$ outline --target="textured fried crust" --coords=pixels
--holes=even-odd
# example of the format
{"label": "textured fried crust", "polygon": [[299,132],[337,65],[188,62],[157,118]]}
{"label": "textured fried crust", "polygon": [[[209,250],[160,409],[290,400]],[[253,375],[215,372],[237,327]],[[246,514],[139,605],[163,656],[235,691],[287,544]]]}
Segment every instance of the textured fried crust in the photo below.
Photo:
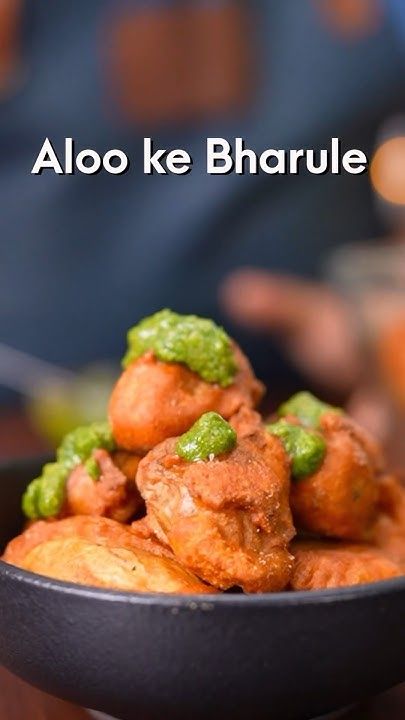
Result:
{"label": "textured fried crust", "polygon": [[157,537],[156,533],[154,532],[148,517],[147,515],[131,524],[131,531],[138,537],[140,546],[157,554],[164,555],[171,558],[174,558],[174,554],[168,545],[163,543],[161,539]]}
{"label": "textured fried crust", "polygon": [[66,489],[66,500],[62,511],[62,515],[85,515],[104,516],[124,523],[131,518],[143,504],[135,483],[135,474],[129,479],[124,470],[132,474],[138,466],[140,458],[136,456],[124,459],[118,455],[118,460],[123,466],[123,472],[119,468],[116,459],[112,459],[108,452],[102,449],[93,451],[93,458],[97,461],[101,473],[97,481],[90,477],[84,465],[79,465],[73,470],[68,479]]}
{"label": "textured fried crust", "polygon": [[131,550],[141,549],[159,555],[173,557],[172,553],[161,545],[153,536],[143,537],[129,527],[107,518],[86,516],[75,516],[64,520],[48,521],[38,521],[31,524],[23,533],[12,540],[8,545],[2,559],[11,564],[21,566],[29,552],[38,545],[49,541],[74,537],[85,540],[90,543],[110,547],[119,547]]}
{"label": "textured fried crust", "polygon": [[132,482],[136,482],[136,476],[139,463],[141,459],[141,456],[128,452],[120,450],[117,450],[112,453],[112,459],[115,466],[123,473],[126,478]]}
{"label": "textured fried crust", "polygon": [[239,439],[251,436],[263,429],[263,420],[260,414],[254,410],[246,406],[242,406],[234,416],[230,417],[229,422],[236,432]]}
{"label": "textured fried crust", "polygon": [[275,591],[284,588],[288,584],[291,568],[291,558],[286,547],[294,533],[288,499],[289,493],[289,475],[287,458],[279,441],[262,430],[247,438],[241,439],[233,452],[210,461],[190,463],[182,460],[175,454],[176,439],[169,439],[154,449],[139,463],[138,484],[146,503],[150,525],[159,538],[170,546],[178,560],[204,580],[221,589],[240,586],[247,592]]}
{"label": "textured fried crust", "polygon": [[374,582],[397,577],[402,574],[399,567],[376,548],[372,546],[323,541],[296,541],[292,544],[291,551],[295,558],[294,566],[290,585],[293,590],[313,590],[340,587]]}
{"label": "textured fried crust", "polygon": [[381,479],[379,486],[380,490],[380,505],[381,513],[378,518],[375,528],[374,537],[374,542],[390,559],[399,564],[405,573],[405,488],[397,478],[393,476],[386,476]]}
{"label": "textured fried crust", "polygon": [[382,460],[379,448],[359,426],[349,418],[335,413],[327,413],[322,417],[320,429],[327,443],[327,451],[323,464],[317,472],[306,478],[293,481],[291,492],[291,506],[295,523],[298,528],[323,536],[355,540],[364,540],[370,537],[371,529],[377,517],[378,489],[377,478],[382,466]]}
{"label": "textured fried crust", "polygon": [[109,406],[109,417],[115,440],[121,448],[142,454],[167,438],[182,434],[206,411],[216,411],[227,419],[243,405],[252,407],[258,403],[263,394],[263,386],[255,377],[247,359],[235,345],[235,354],[239,370],[232,385],[226,388],[206,382],[182,364],[159,362],[150,351],[135,361],[123,372],[112,393]]}
{"label": "textured fried crust", "polygon": [[54,540],[40,544],[29,552],[21,566],[26,570],[64,581],[110,589],[117,589],[136,592],[155,592],[184,594],[191,593],[212,593],[216,591],[202,583],[173,559],[157,556],[138,548],[130,550],[122,547],[108,547],[91,543],[78,537],[72,537],[64,539]]}

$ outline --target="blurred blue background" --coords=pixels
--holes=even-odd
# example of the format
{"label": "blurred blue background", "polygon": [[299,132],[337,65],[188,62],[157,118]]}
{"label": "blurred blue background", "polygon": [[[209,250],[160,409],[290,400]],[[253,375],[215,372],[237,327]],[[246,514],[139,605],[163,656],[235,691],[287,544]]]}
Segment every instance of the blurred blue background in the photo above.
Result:
{"label": "blurred blue background", "polygon": [[[163,306],[215,317],[225,324],[251,355],[258,373],[268,381],[276,375],[294,384],[302,370],[273,338],[273,333],[243,319],[220,294],[228,275],[245,266],[317,281],[330,251],[341,244],[398,233],[402,220],[398,199],[382,212],[368,176],[209,176],[205,172],[205,137],[244,137],[248,146],[260,151],[266,148],[327,148],[331,136],[341,137],[344,149],[359,147],[372,157],[387,121],[405,109],[405,8],[402,0],[153,0],[86,0],[85,4],[66,0],[0,0],[0,339],[9,345],[55,363],[75,369],[97,359],[118,359],[124,351],[124,333],[137,319]],[[101,153],[115,146],[123,149],[133,160],[131,170],[123,176],[110,175],[59,177],[49,170],[36,177],[29,173],[46,135],[61,152],[65,136],[75,138],[78,151],[91,146]],[[186,176],[144,177],[142,165],[143,136],[152,136],[159,147],[185,147],[195,160],[193,172]]]}

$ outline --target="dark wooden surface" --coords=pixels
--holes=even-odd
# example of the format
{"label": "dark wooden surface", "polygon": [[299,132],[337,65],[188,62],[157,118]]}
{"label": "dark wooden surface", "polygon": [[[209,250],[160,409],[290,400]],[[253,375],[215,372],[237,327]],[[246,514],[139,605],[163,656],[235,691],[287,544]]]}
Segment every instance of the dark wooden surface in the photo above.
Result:
{"label": "dark wooden surface", "polygon": [[[91,720],[90,716],[84,710],[58,700],[36,690],[7,672],[4,668],[0,668],[0,720]],[[405,684],[382,695],[343,715],[343,720],[405,720]]]}

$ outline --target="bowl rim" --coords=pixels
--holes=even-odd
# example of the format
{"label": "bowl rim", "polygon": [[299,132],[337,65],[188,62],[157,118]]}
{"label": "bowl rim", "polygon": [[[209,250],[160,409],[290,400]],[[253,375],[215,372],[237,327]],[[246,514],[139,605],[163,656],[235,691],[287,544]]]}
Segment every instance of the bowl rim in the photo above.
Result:
{"label": "bowl rim", "polygon": [[[228,594],[219,592],[215,594],[185,594],[141,593],[101,588],[62,581],[25,570],[4,561],[0,558],[0,581],[9,581],[50,592],[73,597],[131,605],[159,606],[165,608],[183,608],[193,610],[211,610],[221,607],[252,607],[256,608],[304,605],[310,605],[348,601],[400,592],[405,593],[405,576],[372,583],[320,590],[302,591],[284,591],[272,593],[244,594]],[[16,468],[22,470],[32,464],[41,463],[49,456],[40,455],[0,461],[0,474]]]}
{"label": "bowl rim", "polygon": [[247,607],[256,608],[323,604],[350,601],[396,593],[405,593],[405,576],[364,584],[329,589],[306,591],[286,591],[271,593],[245,594],[231,594],[221,593],[209,595],[203,594],[136,593],[127,591],[101,588],[62,581],[21,569],[0,559],[0,580],[14,582],[36,588],[41,588],[45,591],[69,596],[127,605],[158,606],[165,608],[180,608],[192,610],[204,610],[211,611],[220,607]]}

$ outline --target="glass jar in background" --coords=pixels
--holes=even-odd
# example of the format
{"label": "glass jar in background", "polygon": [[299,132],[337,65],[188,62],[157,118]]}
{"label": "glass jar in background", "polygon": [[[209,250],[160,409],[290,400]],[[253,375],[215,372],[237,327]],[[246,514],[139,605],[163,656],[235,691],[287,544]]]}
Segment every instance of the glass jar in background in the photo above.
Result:
{"label": "glass jar in background", "polygon": [[362,355],[361,372],[358,389],[353,400],[361,398],[364,407],[357,415],[369,428],[377,431],[382,438],[391,462],[399,469],[405,467],[405,242],[391,243],[385,242],[345,246],[332,255],[328,263],[328,274],[331,281],[343,293],[350,305]]}

